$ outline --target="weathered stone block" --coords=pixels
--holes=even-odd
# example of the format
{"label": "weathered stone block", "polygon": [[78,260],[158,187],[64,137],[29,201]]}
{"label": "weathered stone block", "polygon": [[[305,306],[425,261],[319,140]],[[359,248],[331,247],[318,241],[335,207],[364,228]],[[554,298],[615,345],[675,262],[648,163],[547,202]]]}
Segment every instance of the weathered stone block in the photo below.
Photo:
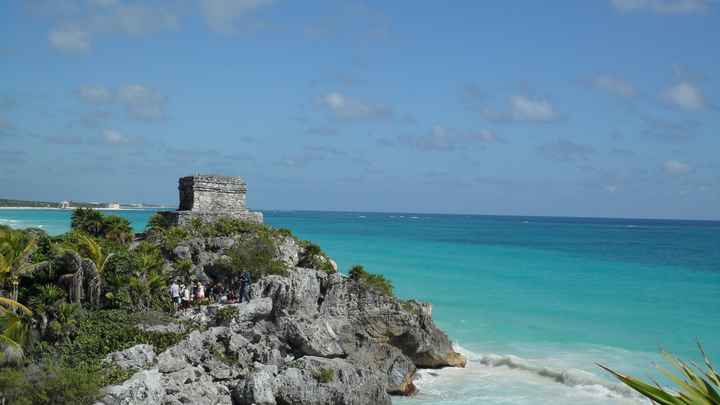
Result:
{"label": "weathered stone block", "polygon": [[208,175],[195,175],[179,178],[180,204],[179,211],[222,212],[242,212],[247,211],[245,204],[245,196],[247,189],[246,183],[239,177]]}
{"label": "weathered stone block", "polygon": [[179,194],[180,200],[179,209],[174,212],[164,212],[160,214],[169,217],[175,224],[182,225],[189,224],[192,220],[197,218],[205,222],[213,222],[223,217],[255,223],[263,223],[263,213],[249,211],[246,206],[246,197],[247,187],[242,178],[230,176],[206,175],[196,175],[179,178]]}

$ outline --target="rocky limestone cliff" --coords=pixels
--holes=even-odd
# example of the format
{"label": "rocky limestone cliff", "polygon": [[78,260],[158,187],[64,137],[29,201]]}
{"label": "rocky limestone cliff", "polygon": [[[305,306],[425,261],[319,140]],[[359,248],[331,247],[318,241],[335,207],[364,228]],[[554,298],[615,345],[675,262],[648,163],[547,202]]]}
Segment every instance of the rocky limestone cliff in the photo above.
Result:
{"label": "rocky limestone cliff", "polygon": [[[453,350],[447,335],[436,327],[431,318],[431,305],[412,300],[406,301],[380,294],[357,281],[338,274],[297,267],[303,257],[303,248],[290,237],[279,241],[277,256],[292,268],[287,277],[275,275],[265,277],[253,283],[250,302],[223,306],[210,305],[191,309],[179,314],[180,318],[192,320],[201,326],[178,344],[158,354],[147,344],[109,355],[107,361],[138,371],[123,384],[105,388],[106,395],[98,404],[114,405],[149,404],[390,404],[390,395],[409,395],[414,392],[413,377],[417,368],[464,367],[465,359]],[[232,238],[198,238],[181,243],[172,253],[177,257],[193,260],[199,271],[221,257],[234,243]],[[218,324],[215,315],[222,307],[235,307],[235,315],[223,324]]]}

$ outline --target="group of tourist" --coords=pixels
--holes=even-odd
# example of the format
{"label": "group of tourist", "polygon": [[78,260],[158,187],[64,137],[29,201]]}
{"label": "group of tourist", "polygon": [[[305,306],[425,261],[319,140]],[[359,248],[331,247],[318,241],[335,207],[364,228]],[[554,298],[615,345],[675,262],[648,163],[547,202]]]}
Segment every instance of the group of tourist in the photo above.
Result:
{"label": "group of tourist", "polygon": [[239,288],[227,288],[222,284],[218,283],[210,285],[206,293],[206,286],[199,281],[188,285],[182,284],[178,284],[177,280],[173,280],[170,289],[170,294],[175,310],[187,309],[194,304],[207,303],[214,303],[227,304],[239,302],[248,302],[250,299],[249,295],[251,283],[251,276],[249,272],[243,272],[240,277]]}

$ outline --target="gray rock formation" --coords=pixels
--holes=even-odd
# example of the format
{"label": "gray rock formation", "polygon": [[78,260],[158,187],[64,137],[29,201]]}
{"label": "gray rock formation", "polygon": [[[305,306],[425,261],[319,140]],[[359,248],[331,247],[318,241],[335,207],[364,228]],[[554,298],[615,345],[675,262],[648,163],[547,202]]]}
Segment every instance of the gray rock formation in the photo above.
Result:
{"label": "gray rock formation", "polygon": [[211,222],[223,217],[231,218],[256,223],[263,223],[263,213],[249,211],[246,206],[246,197],[247,187],[242,178],[234,176],[202,175],[196,175],[179,178],[179,195],[180,199],[179,210],[172,212],[162,212],[161,214],[172,219],[176,224],[183,225],[189,223],[196,218],[206,222]]}
{"label": "gray rock formation", "polygon": [[165,390],[161,381],[161,375],[156,368],[151,370],[144,370],[135,374],[121,385],[112,386],[105,388],[105,395],[102,400],[97,402],[96,405],[153,405],[161,403],[165,394]]}
{"label": "gray rock formation", "polygon": [[153,347],[146,344],[139,344],[123,351],[114,352],[107,355],[104,361],[109,363],[112,362],[124,369],[143,369],[153,365],[156,359],[156,355]]}
{"label": "gray rock formation", "polygon": [[[192,332],[181,342],[158,355],[154,362],[143,363],[151,370],[140,371],[124,384],[107,388],[103,404],[146,404],[149,397],[162,404],[390,404],[390,395],[408,395],[416,391],[412,381],[417,367],[464,366],[464,357],[453,351],[448,337],[433,324],[430,304],[400,300],[385,296],[342,276],[309,269],[295,268],[288,277],[269,276],[257,281],[252,287],[250,303],[234,304],[237,314],[229,323],[218,327],[213,317],[219,306],[208,306],[188,313],[194,320],[205,324],[206,329]],[[141,365],[146,350],[137,347],[109,356],[114,361]]]}

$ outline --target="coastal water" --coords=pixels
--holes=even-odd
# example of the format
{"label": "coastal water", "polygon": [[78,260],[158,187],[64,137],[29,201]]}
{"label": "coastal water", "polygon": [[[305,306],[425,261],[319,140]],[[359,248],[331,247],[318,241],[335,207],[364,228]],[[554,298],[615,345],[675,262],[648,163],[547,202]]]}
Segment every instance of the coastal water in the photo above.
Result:
{"label": "coastal water", "polygon": [[[291,212],[264,211],[267,224],[289,228],[303,238],[318,242],[338,263],[344,272],[353,264],[363,264],[369,271],[381,273],[393,281],[398,295],[433,302],[433,317],[471,361],[466,369],[425,370],[419,373],[417,397],[394,400],[402,404],[606,404],[643,403],[614,382],[595,365],[600,363],[643,377],[659,377],[652,369],[661,348],[688,359],[698,359],[695,340],[702,342],[710,355],[720,362],[720,222],[620,219],[552,218],[368,213]],[[41,226],[53,235],[69,228],[69,212],[56,210],[0,210],[0,223],[18,227]],[[152,211],[116,211],[127,217],[138,231],[143,228]]]}

